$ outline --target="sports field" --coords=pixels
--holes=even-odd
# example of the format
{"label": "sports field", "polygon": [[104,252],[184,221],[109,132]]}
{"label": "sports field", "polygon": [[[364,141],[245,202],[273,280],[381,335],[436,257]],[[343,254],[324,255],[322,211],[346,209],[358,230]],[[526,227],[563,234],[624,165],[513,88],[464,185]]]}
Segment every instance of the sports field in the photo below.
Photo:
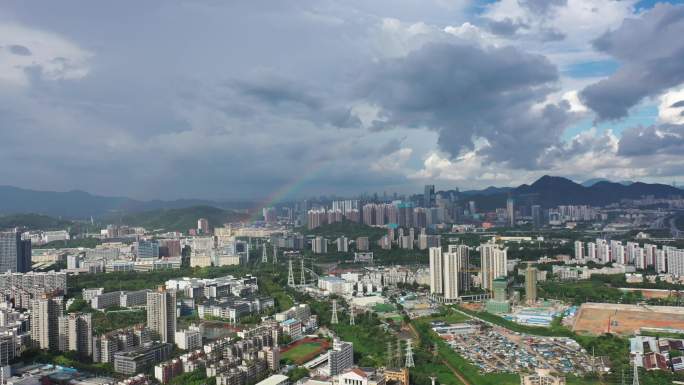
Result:
{"label": "sports field", "polygon": [[381,303],[377,303],[373,308],[374,311],[378,313],[383,313],[392,312],[396,310],[395,306],[391,304]]}
{"label": "sports field", "polygon": [[614,304],[604,303],[585,303],[580,308],[573,325],[574,332],[597,335],[609,332],[624,335],[630,335],[642,328],[655,328],[684,329],[684,308],[680,307]]}
{"label": "sports field", "polygon": [[281,353],[281,357],[292,361],[297,364],[302,364],[312,359],[326,350],[330,346],[327,340],[309,338],[293,342],[291,345],[284,348]]}

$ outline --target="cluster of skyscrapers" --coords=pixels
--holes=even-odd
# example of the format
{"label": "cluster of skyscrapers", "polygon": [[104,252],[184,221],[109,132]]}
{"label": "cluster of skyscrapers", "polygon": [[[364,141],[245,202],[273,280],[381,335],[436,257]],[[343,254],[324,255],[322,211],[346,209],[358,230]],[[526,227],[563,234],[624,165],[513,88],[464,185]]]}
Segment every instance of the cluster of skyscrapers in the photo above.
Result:
{"label": "cluster of skyscrapers", "polygon": [[483,289],[491,291],[495,279],[507,276],[507,250],[494,243],[486,243],[478,247],[480,255],[480,270],[470,267],[470,252],[471,248],[466,245],[448,245],[448,252],[443,252],[442,247],[433,247],[429,249],[430,277],[430,290],[432,294],[447,301],[454,301],[470,290],[473,284],[472,279],[472,273],[479,273],[480,284]]}
{"label": "cluster of skyscrapers", "polygon": [[430,270],[430,285],[431,293],[440,295],[447,300],[455,300],[459,298],[461,294],[470,290],[471,282],[469,266],[469,247],[465,245],[449,245],[448,250],[445,254],[440,247],[434,247],[429,249]]}
{"label": "cluster of skyscrapers", "polygon": [[442,207],[415,207],[411,202],[397,202],[393,203],[369,203],[362,206],[361,210],[353,209],[350,211],[342,211],[338,209],[332,209],[318,208],[307,211],[308,228],[313,229],[323,225],[339,222],[346,220],[357,222],[361,222],[366,225],[373,226],[378,226],[395,225],[401,227],[426,227],[433,224],[444,222],[446,217],[446,210]]}

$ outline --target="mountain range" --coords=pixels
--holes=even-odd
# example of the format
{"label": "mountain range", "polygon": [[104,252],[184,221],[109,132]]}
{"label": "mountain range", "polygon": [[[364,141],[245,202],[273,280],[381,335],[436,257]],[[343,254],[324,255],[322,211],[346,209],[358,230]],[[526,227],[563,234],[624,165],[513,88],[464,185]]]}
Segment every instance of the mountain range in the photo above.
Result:
{"label": "mountain range", "polygon": [[[158,200],[145,201],[122,197],[109,197],[96,195],[81,191],[56,192],[32,190],[9,186],[0,186],[0,215],[24,213],[36,213],[64,219],[123,218],[133,219],[133,214],[151,210],[167,212],[171,210],[202,206],[223,209],[249,209],[257,206],[252,202],[228,202],[188,199],[168,201]],[[474,200],[480,210],[489,210],[499,207],[504,207],[507,198],[512,197],[520,201],[533,202],[544,207],[552,207],[565,204],[584,204],[596,206],[602,206],[625,199],[635,199],[647,195],[663,198],[675,195],[684,195],[684,191],[668,185],[637,182],[612,182],[604,180],[590,180],[581,184],[562,177],[544,176],[530,185],[524,184],[514,188],[506,187],[491,187],[481,190],[473,190],[461,192],[462,200]]]}
{"label": "mountain range", "polygon": [[109,197],[96,195],[77,190],[64,192],[44,191],[33,190],[9,186],[0,186],[0,215],[23,213],[34,213],[69,219],[85,219],[119,215],[150,210],[169,209],[177,209],[198,206],[210,206],[227,209],[243,209],[251,207],[251,203],[243,202],[226,202],[192,199],[183,199],[170,201],[156,200],[145,201],[122,197]]}
{"label": "mountain range", "polygon": [[560,205],[583,204],[594,206],[603,206],[626,199],[637,199],[643,196],[651,195],[657,198],[666,198],[671,196],[684,195],[684,191],[672,186],[661,184],[651,184],[639,182],[612,182],[605,180],[598,180],[586,186],[565,178],[545,175],[530,185],[524,184],[512,189],[493,194],[489,192],[471,194],[467,199],[475,201],[480,210],[491,210],[498,207],[504,207],[506,201],[510,196],[520,203],[525,202],[532,204],[538,204],[546,208]]}

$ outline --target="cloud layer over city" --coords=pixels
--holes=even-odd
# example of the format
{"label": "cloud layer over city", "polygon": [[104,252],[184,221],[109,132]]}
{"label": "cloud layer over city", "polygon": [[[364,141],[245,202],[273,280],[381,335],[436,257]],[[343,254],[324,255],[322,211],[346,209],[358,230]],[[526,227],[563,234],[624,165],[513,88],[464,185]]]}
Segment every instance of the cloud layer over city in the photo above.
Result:
{"label": "cloud layer over city", "polygon": [[291,198],[333,193],[340,195],[385,191],[412,192],[429,180],[442,189],[519,185],[549,173],[581,181],[597,177],[670,183],[684,174],[684,5],[646,1],[570,0],[506,0],[481,2],[473,0],[364,0],[244,1],[46,2],[6,1],[0,7],[0,176],[2,184],[46,190],[80,189],[104,195],[122,195],[145,199],[161,198],[258,199],[276,195]]}

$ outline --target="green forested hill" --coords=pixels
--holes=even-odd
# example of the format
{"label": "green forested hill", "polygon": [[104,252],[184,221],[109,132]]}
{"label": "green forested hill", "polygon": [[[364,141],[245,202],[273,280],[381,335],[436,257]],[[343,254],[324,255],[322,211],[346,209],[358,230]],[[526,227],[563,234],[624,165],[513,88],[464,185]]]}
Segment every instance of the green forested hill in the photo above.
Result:
{"label": "green forested hill", "polygon": [[193,206],[193,207],[174,209],[162,209],[126,214],[118,218],[108,218],[113,223],[118,223],[133,226],[140,226],[150,230],[163,229],[167,231],[181,231],[185,232],[189,229],[197,227],[197,221],[200,217],[208,219],[210,228],[218,227],[222,227],[224,223],[233,222],[247,219],[247,214],[240,213],[230,210],[226,210],[210,206]]}

